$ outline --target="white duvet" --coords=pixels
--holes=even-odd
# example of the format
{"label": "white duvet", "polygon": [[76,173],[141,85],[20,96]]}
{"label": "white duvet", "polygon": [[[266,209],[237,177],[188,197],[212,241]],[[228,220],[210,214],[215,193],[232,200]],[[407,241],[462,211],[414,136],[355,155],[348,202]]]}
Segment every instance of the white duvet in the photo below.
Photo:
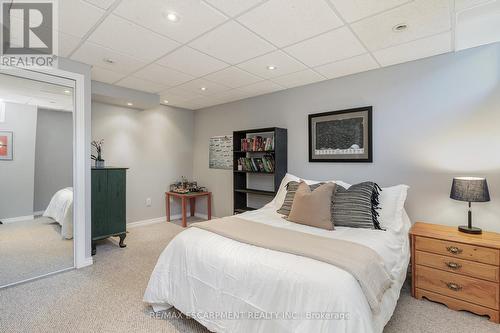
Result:
{"label": "white duvet", "polygon": [[144,296],[144,301],[152,305],[155,311],[173,306],[185,314],[192,316],[211,331],[222,332],[345,332],[360,333],[380,332],[393,314],[405,276],[410,256],[408,234],[410,222],[405,211],[401,232],[336,227],[333,232],[288,222],[275,212],[275,207],[269,206],[258,210],[237,215],[244,219],[322,236],[347,240],[365,245],[379,253],[392,277],[393,285],[383,296],[380,314],[373,314],[359,284],[351,274],[330,264],[303,257],[262,248],[238,242],[198,228],[187,229],[175,237],[162,253],[154,270]]}
{"label": "white duvet", "polygon": [[62,189],[56,192],[52,198],[47,208],[43,214],[44,217],[49,217],[56,221],[57,223],[61,225],[61,236],[66,239],[73,239],[73,189],[70,187]]}

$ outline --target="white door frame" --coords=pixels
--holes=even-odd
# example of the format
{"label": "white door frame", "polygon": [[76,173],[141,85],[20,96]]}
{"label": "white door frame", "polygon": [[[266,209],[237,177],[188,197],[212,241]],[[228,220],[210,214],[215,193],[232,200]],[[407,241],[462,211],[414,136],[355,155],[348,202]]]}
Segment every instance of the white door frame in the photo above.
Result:
{"label": "white door frame", "polygon": [[91,239],[90,235],[85,235],[91,228],[86,228],[87,220],[90,221],[90,213],[87,208],[86,184],[90,168],[90,157],[87,151],[86,137],[85,108],[85,80],[84,75],[57,69],[43,70],[45,69],[39,69],[1,68],[0,74],[6,74],[29,79],[70,87],[74,89],[73,135],[73,190],[74,194],[73,207],[73,227],[74,267],[79,268],[91,265],[93,261],[91,256],[87,257],[85,252],[86,248],[85,239]]}

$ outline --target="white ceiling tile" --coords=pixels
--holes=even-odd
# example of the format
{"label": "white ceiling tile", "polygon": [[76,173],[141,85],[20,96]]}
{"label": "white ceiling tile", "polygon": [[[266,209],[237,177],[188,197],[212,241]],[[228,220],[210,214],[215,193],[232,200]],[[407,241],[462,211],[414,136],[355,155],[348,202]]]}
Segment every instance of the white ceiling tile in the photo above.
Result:
{"label": "white ceiling tile", "polygon": [[266,81],[262,81],[257,83],[242,87],[241,87],[237,89],[245,93],[249,96],[255,96],[257,95],[270,93],[276,91],[282,90],[285,88],[271,81],[267,80]]}
{"label": "white ceiling tile", "polygon": [[[306,69],[307,67],[302,64],[288,55],[281,51],[278,50],[250,60],[238,65],[238,67],[256,75],[266,78],[271,78],[276,77]],[[267,66],[275,66],[275,70],[269,70]]]}
{"label": "white ceiling tile", "polygon": [[123,78],[124,78],[125,75],[106,69],[100,67],[94,66],[92,68],[92,80],[98,81],[110,84],[115,82]]}
{"label": "white ceiling tile", "polygon": [[[147,61],[152,61],[167,53],[180,45],[180,44],[170,39],[150,31],[146,29],[114,15],[109,15],[92,34],[88,40],[125,54]],[[117,38],[117,36],[123,36],[123,38]]]}
{"label": "white ceiling tile", "polygon": [[175,86],[194,79],[194,77],[190,75],[168,68],[153,63],[133,74],[135,75],[133,76],[168,86]]}
{"label": "white ceiling tile", "polygon": [[365,48],[362,45],[347,27],[343,27],[321,35],[289,47],[283,50],[300,60],[307,65],[312,67],[358,55],[366,52]]}
{"label": "white ceiling tile", "polygon": [[58,35],[59,40],[58,41],[58,55],[62,57],[68,57],[68,56],[79,44],[81,40],[81,39],[76,37],[59,32]]}
{"label": "white ceiling tile", "polygon": [[[183,97],[176,95],[172,93],[167,90],[168,91],[161,92],[160,95],[160,102],[163,104],[171,105],[175,105],[179,103],[185,102],[193,98],[191,97]],[[166,104],[165,101],[169,101]]]}
{"label": "white ceiling tile", "polygon": [[313,83],[325,80],[326,78],[319,74],[309,69],[307,69],[302,71],[294,73],[289,74],[271,79],[276,83],[287,88],[296,87]]}
{"label": "white ceiling tile", "polygon": [[103,15],[105,11],[90,4],[79,0],[66,0],[58,2],[59,6],[58,7],[59,25],[58,30],[77,37],[82,37],[92,28]]}
{"label": "white ceiling tile", "polygon": [[271,51],[276,48],[236,22],[231,21],[223,25],[190,43],[191,46],[224,61],[232,64],[236,64]]}
{"label": "white ceiling tile", "polygon": [[[119,15],[131,20],[136,23],[182,43],[187,42],[227,20],[227,17],[223,15],[202,1],[196,0],[123,0],[114,12]],[[171,22],[166,17],[169,12],[175,12],[179,18],[177,22]]]}
{"label": "white ceiling tile", "polygon": [[329,0],[335,7],[342,17],[348,22],[352,22],[363,18],[371,15],[379,13],[402,4],[410,2],[410,0]]}
{"label": "white ceiling tile", "polygon": [[343,23],[325,1],[295,0],[270,0],[238,18],[237,20],[253,31],[272,43],[280,47],[292,44],[335,28],[341,26]]}
{"label": "white ceiling tile", "polygon": [[[116,1],[114,0],[83,0],[85,1],[103,9],[107,9]],[[64,1],[66,0],[62,0]]]}
{"label": "white ceiling tile", "polygon": [[399,45],[374,52],[373,54],[379,63],[383,66],[387,66],[400,63],[436,55],[452,51],[452,37],[450,32],[445,33]]}
{"label": "white ceiling tile", "polygon": [[223,12],[232,17],[237,15],[250,8],[266,0],[205,0],[205,1]]}
{"label": "white ceiling tile", "polygon": [[166,88],[163,85],[146,80],[132,76],[130,76],[121,80],[116,83],[115,84],[119,86],[137,90],[142,91],[153,93],[156,93]]}
{"label": "white ceiling tile", "polygon": [[250,84],[255,83],[262,80],[261,78],[254,75],[246,72],[236,67],[229,67],[222,70],[208,75],[203,78],[223,85],[228,87],[235,88]]}
{"label": "white ceiling tile", "polygon": [[189,47],[185,46],[164,57],[157,61],[158,64],[198,77],[198,76],[202,76],[229,66],[228,64],[200,52]]}
{"label": "white ceiling tile", "polygon": [[[417,39],[451,30],[450,3],[448,0],[417,0],[408,4],[369,18],[365,19],[353,24],[352,27],[355,32],[370,50],[373,51],[411,41]],[[402,23],[409,26],[406,30],[398,32],[392,31],[395,26]]]}
{"label": "white ceiling tile", "polygon": [[465,10],[457,14],[455,33],[455,50],[461,50],[500,41],[500,0]]}
{"label": "white ceiling tile", "polygon": [[[129,74],[146,65],[143,61],[128,56],[103,47],[87,41],[71,56],[71,59],[76,60],[91,65],[97,66],[122,74]],[[105,59],[110,59],[115,62],[111,64],[105,61]]]}
{"label": "white ceiling tile", "polygon": [[470,9],[477,6],[493,2],[490,0],[455,0],[455,11],[458,12],[465,10]]}
{"label": "white ceiling tile", "polygon": [[331,79],[348,75],[360,72],[371,70],[379,67],[375,60],[368,54],[363,54],[355,57],[320,66],[314,69],[329,79]]}
{"label": "white ceiling tile", "polygon": [[[204,96],[210,95],[230,89],[230,88],[210,81],[203,79],[197,79],[192,81],[191,81],[178,86],[177,87],[190,92],[194,94],[198,94]],[[201,88],[206,88],[206,90],[202,90]]]}
{"label": "white ceiling tile", "polygon": [[164,96],[168,98],[175,98],[180,100],[181,99],[187,100],[202,96],[199,91],[194,92],[188,89],[186,89],[181,86],[177,86],[160,92],[160,96]]}

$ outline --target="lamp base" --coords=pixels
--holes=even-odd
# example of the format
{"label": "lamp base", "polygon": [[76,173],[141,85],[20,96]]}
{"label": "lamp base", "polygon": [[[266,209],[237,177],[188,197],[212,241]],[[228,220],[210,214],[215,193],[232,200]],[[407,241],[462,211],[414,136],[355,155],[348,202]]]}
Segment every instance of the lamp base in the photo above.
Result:
{"label": "lamp base", "polygon": [[476,227],[460,226],[459,225],[458,230],[461,232],[472,234],[480,234],[482,233],[482,229]]}

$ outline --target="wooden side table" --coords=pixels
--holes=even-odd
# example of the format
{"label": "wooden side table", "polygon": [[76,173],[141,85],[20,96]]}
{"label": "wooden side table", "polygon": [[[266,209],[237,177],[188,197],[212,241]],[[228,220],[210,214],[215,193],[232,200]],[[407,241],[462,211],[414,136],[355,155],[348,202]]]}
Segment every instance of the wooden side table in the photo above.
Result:
{"label": "wooden side table", "polygon": [[500,234],[491,232],[484,232],[479,235],[468,234],[460,232],[454,227],[416,222],[410,232],[412,248],[412,295],[419,299],[424,298],[442,303],[455,310],[467,310],[477,314],[489,316],[490,320],[496,323],[500,323]]}
{"label": "wooden side table", "polygon": [[187,227],[186,209],[187,203],[188,198],[190,202],[190,215],[194,216],[195,212],[196,202],[196,198],[206,196],[207,198],[207,210],[208,220],[212,219],[211,218],[211,192],[191,192],[183,194],[179,193],[171,192],[166,192],[166,210],[167,222],[170,222],[170,197],[179,198],[181,199],[182,215],[182,226]]}

